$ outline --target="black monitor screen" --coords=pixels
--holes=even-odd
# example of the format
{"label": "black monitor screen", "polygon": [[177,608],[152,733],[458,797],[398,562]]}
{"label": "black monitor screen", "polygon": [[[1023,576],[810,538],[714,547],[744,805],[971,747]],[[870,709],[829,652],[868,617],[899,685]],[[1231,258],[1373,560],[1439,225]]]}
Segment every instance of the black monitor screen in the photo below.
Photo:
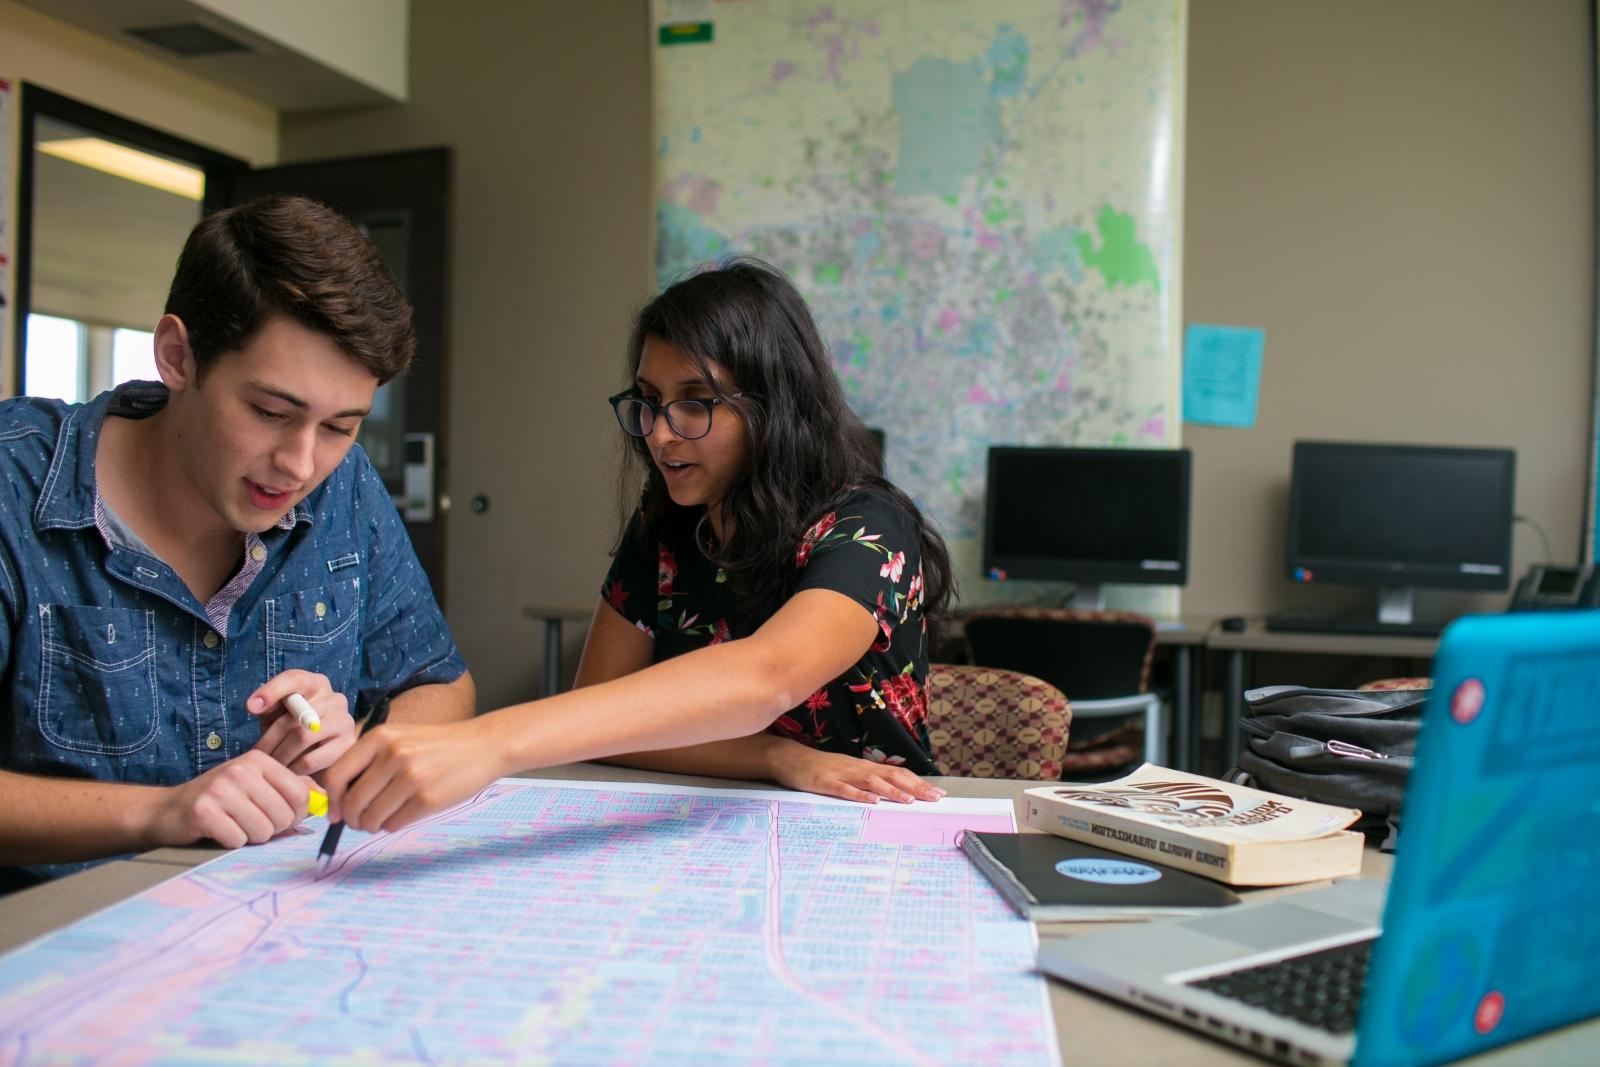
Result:
{"label": "black monitor screen", "polygon": [[1300,581],[1328,581],[1362,585],[1504,590],[1509,584],[1515,460],[1511,450],[1300,441],[1295,443],[1289,509],[1287,559],[1290,576]]}
{"label": "black monitor screen", "polygon": [[1188,450],[1118,449],[994,446],[989,449],[983,567],[990,577],[1090,582],[1182,584],[1186,581],[1191,468]]}

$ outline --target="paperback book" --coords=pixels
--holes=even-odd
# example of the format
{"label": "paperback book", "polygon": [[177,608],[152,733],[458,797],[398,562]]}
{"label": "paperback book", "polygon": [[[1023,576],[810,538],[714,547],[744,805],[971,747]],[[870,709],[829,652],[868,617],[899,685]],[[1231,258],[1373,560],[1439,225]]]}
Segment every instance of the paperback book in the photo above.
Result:
{"label": "paperback book", "polygon": [[1232,885],[1250,886],[1294,884],[1359,874],[1364,835],[1345,829],[1361,817],[1361,811],[1292,798],[1146,763],[1129,776],[1106,783],[1049,786],[1025,792],[1025,823],[1036,829],[1199,874]]}
{"label": "paperback book", "polygon": [[1134,859],[1054,835],[1030,833],[1015,834],[966,831],[959,846],[1020,914],[1035,921],[1125,921],[1191,914],[1239,903],[1239,897],[1222,885],[1162,864]]}

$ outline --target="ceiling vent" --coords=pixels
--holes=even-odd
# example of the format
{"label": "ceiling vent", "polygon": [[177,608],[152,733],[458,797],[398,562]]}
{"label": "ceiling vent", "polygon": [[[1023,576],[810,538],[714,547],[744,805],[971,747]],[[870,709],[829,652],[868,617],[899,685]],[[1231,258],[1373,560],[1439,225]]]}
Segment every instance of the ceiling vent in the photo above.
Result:
{"label": "ceiling vent", "polygon": [[191,22],[139,28],[126,28],[124,32],[179,57],[191,58],[252,50],[247,45],[199,23]]}

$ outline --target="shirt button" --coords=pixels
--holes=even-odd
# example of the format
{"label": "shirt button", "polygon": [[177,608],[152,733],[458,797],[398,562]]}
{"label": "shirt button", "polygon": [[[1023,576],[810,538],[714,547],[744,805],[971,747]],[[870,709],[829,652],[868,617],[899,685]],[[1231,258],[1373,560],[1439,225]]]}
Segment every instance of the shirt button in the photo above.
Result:
{"label": "shirt button", "polygon": [[220,640],[219,635],[213,631],[208,631],[202,639],[202,643],[206,648],[211,649],[216,647]]}
{"label": "shirt button", "polygon": [[321,618],[325,616],[327,612],[327,608],[324,602],[318,602],[315,606],[315,613],[318,618]]}
{"label": "shirt button", "polygon": [[267,552],[264,546],[258,544],[251,549],[251,558],[257,562],[265,560]]}
{"label": "shirt button", "polygon": [[214,751],[220,748],[222,744],[222,740],[217,733],[213,732],[207,736],[205,743],[207,748]]}

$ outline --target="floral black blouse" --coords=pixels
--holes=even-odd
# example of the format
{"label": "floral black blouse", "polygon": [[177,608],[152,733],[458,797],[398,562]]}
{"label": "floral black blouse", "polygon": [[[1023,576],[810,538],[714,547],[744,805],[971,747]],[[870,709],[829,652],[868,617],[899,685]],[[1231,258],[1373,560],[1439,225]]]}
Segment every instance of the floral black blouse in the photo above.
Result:
{"label": "floral black blouse", "polygon": [[[851,492],[837,508],[819,517],[796,544],[793,561],[799,589],[830,589],[860,603],[877,621],[881,635],[858,662],[773,723],[768,731],[822,749],[905,767],[919,774],[940,774],[929,754],[926,724],[927,627],[923,614],[923,578],[919,543],[912,518],[889,496],[871,488]],[[734,598],[720,570],[709,562],[696,545],[695,532],[702,510],[693,508],[673,518],[651,549],[641,551],[636,514],[601,591],[609,606],[654,639],[654,663],[728,639],[741,629]]]}

